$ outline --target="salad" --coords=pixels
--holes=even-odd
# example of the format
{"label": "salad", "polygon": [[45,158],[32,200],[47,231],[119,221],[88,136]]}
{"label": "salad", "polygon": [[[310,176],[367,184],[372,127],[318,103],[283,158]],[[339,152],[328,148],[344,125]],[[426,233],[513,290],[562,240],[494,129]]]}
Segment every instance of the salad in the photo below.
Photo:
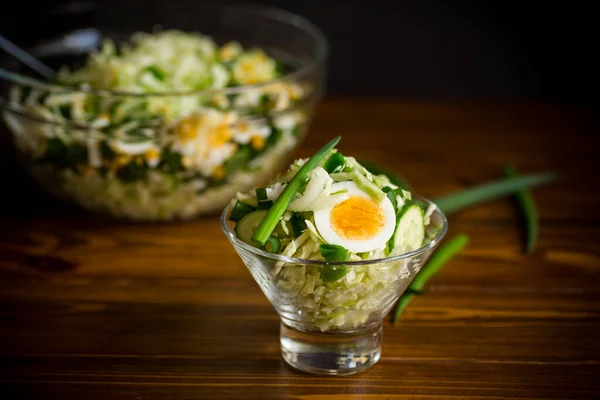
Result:
{"label": "salad", "polygon": [[10,103],[28,118],[6,111],[4,118],[14,134],[16,146],[28,158],[31,171],[51,189],[90,209],[133,219],[154,220],[190,217],[221,208],[236,192],[269,175],[283,156],[298,143],[306,128],[307,112],[303,102],[311,93],[310,85],[281,79],[289,68],[259,48],[245,48],[235,41],[219,45],[208,36],[174,30],[153,33],[137,32],[125,44],[106,39],[99,50],[89,54],[83,66],[74,70],[64,67],[56,74],[56,86],[34,87],[15,85],[10,92]]}
{"label": "salad", "polygon": [[[411,192],[391,183],[386,175],[373,175],[353,157],[345,156],[335,148],[338,137],[309,159],[297,159],[285,173],[275,178],[269,185],[238,194],[231,202],[231,211],[228,218],[234,225],[235,236],[246,244],[287,258],[268,264],[270,278],[275,286],[267,297],[280,297],[295,310],[288,318],[323,331],[355,328],[368,322],[372,315],[390,308],[393,296],[398,294],[401,283],[413,275],[420,266],[418,258],[400,258],[393,261],[380,260],[416,250],[429,243],[439,230],[432,221],[435,205],[424,206],[413,198]],[[343,263],[368,260],[379,260],[347,266]]]}

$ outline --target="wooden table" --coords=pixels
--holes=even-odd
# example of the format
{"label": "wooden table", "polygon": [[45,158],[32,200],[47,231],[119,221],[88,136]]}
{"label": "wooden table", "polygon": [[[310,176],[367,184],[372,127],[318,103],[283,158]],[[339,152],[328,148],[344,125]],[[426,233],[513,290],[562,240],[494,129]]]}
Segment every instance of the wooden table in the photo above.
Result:
{"label": "wooden table", "polygon": [[[563,107],[519,104],[453,105],[331,100],[324,103],[318,110],[311,136],[296,156],[308,156],[332,136],[342,134],[341,151],[385,163],[401,172],[421,195],[434,196],[500,177],[504,163],[513,163],[524,173],[557,168],[570,175],[566,181],[533,191],[541,213],[540,243],[534,255],[522,255],[522,231],[514,203],[506,198],[450,216],[449,238],[461,232],[471,236],[470,246],[429,282],[430,292],[412,302],[397,327],[385,321],[383,357],[375,367],[355,376],[331,378],[315,377],[291,370],[281,359],[278,339],[279,319],[223,235],[216,217],[168,225],[114,223],[70,210],[39,195],[35,188],[23,188],[20,195],[3,198],[14,206],[4,207],[0,235],[0,354],[0,398],[39,399],[304,399],[555,398],[598,398],[600,394],[600,273],[599,142],[593,121],[585,111]],[[3,176],[19,177],[13,169]]]}

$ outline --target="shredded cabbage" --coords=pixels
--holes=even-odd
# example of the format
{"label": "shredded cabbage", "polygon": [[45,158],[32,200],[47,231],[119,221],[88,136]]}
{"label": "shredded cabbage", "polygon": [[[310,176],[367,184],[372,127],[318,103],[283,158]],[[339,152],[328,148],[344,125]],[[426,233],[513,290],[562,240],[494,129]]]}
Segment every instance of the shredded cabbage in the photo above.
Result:
{"label": "shredded cabbage", "polygon": [[427,209],[424,215],[424,219],[425,225],[429,225],[431,216],[435,210],[435,205],[433,204],[431,204]]}
{"label": "shredded cabbage", "polygon": [[[335,282],[324,282],[321,278],[321,266],[278,263],[272,272],[276,277],[278,289],[284,291],[286,297],[290,299],[297,311],[294,315],[306,323],[316,326],[319,330],[324,331],[344,329],[354,329],[366,323],[371,315],[380,311],[390,306],[390,299],[400,292],[400,285],[408,285],[410,276],[403,275],[405,261],[401,260],[391,263],[385,263],[363,266],[352,266],[343,278]],[[303,247],[308,247],[310,243],[305,242]]]}
{"label": "shredded cabbage", "polygon": [[309,173],[309,180],[305,192],[290,203],[287,210],[294,211],[314,211],[329,207],[347,199],[349,196],[345,193],[338,193],[332,194],[331,190],[333,182],[328,173],[321,167],[318,167]]}
{"label": "shredded cabbage", "polygon": [[378,201],[382,200],[385,196],[385,193],[371,181],[369,181],[368,177],[356,170],[355,170],[350,173],[352,179],[360,189],[364,191],[375,200]]}

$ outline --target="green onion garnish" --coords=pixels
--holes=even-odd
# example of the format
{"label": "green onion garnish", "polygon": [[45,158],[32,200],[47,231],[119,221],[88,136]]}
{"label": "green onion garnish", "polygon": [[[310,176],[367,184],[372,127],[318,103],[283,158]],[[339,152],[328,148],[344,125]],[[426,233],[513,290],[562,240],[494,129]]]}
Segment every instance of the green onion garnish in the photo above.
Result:
{"label": "green onion garnish", "polygon": [[275,228],[279,220],[285,211],[295,195],[305,181],[309,172],[318,166],[321,161],[335,146],[342,138],[338,136],[324,146],[308,160],[290,181],[265,216],[254,233],[252,240],[260,246],[263,246]]}
{"label": "green onion garnish", "polygon": [[394,189],[388,186],[387,186],[382,189],[382,191],[387,194],[386,195],[391,202],[392,204],[396,214],[398,214],[401,210],[398,209],[398,205],[396,199],[397,195],[402,197],[402,188]]}
{"label": "green onion garnish", "polygon": [[290,221],[294,237],[298,237],[303,231],[307,229],[307,223],[306,225],[304,214],[300,212],[293,212]]}
{"label": "green onion garnish", "polygon": [[461,234],[452,239],[446,244],[434,252],[424,267],[418,273],[407,289],[400,298],[395,309],[392,321],[395,324],[406,307],[412,300],[415,295],[421,293],[425,285],[430,278],[457,253],[467,245],[469,240],[468,236]]}
{"label": "green onion garnish", "polygon": [[156,79],[160,81],[164,81],[166,74],[163,70],[158,67],[154,65],[150,65],[152,66],[147,67],[147,69]]}
{"label": "green onion garnish", "polygon": [[[341,246],[333,244],[320,244],[320,251],[326,262],[344,262],[349,260],[350,256],[350,252],[345,248]],[[342,265],[337,266],[324,266],[321,275],[323,282],[333,282],[340,279],[346,275],[346,268]]]}
{"label": "green onion garnish", "polygon": [[256,207],[246,203],[244,203],[238,200],[232,209],[229,219],[230,220],[234,222],[237,222],[243,218],[243,217],[251,212],[256,210]]}
{"label": "green onion garnish", "polygon": [[256,191],[256,195],[258,202],[258,209],[268,209],[273,205],[272,201],[268,199],[267,195],[266,188],[257,188]]}
{"label": "green onion garnish", "polygon": [[445,213],[448,214],[462,210],[471,206],[501,197],[516,192],[525,188],[546,184],[555,181],[560,176],[551,172],[528,175],[484,184],[455,193],[440,197],[432,201]]}
{"label": "green onion garnish", "polygon": [[258,202],[268,200],[267,194],[266,192],[266,188],[258,188],[254,191],[256,191],[256,195]]}
{"label": "green onion garnish", "polygon": [[330,174],[334,172],[336,170],[344,165],[345,161],[344,157],[341,153],[337,152],[333,154],[327,159],[327,160],[324,165],[324,169]]}
{"label": "green onion garnish", "polygon": [[333,244],[320,244],[320,250],[321,254],[326,261],[331,262],[343,262],[348,261],[349,257],[350,257],[350,253],[347,249],[342,246]]}
{"label": "green onion garnish", "polygon": [[343,266],[325,266],[322,271],[321,278],[326,283],[330,282],[334,282],[342,278],[346,275],[346,268]]}
{"label": "green onion garnish", "polygon": [[280,251],[281,247],[281,243],[279,239],[276,237],[272,236],[267,239],[267,240],[265,244],[265,250],[272,253],[277,253]]}
{"label": "green onion garnish", "polygon": [[266,200],[268,201],[259,202],[258,205],[258,209],[264,209],[262,210],[269,209],[271,206],[272,208],[273,202],[270,200]]}
{"label": "green onion garnish", "polygon": [[[523,189],[516,192],[515,194],[526,228],[526,242],[525,251],[527,254],[531,254],[535,248],[537,240],[539,222],[537,208],[533,197],[530,191]],[[505,176],[509,178],[517,178],[519,175],[515,168],[508,166],[505,169]]]}

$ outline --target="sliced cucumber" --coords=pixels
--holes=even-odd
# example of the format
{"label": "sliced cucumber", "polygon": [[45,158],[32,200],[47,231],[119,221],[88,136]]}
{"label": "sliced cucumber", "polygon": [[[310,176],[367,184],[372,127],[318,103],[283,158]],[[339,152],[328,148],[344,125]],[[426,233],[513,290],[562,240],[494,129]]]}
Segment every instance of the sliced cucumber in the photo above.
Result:
{"label": "sliced cucumber", "polygon": [[230,214],[229,220],[236,222],[238,221],[251,212],[255,211],[257,209],[254,206],[237,200]]}
{"label": "sliced cucumber", "polygon": [[254,246],[256,244],[251,240],[254,233],[266,214],[268,210],[258,210],[249,213],[237,222],[235,228],[236,237],[246,243]]}
{"label": "sliced cucumber", "polygon": [[[269,210],[257,210],[249,213],[242,217],[236,224],[234,230],[236,234],[237,238],[250,245],[257,246],[252,240],[252,237],[257,228]],[[281,239],[287,237],[279,222],[273,232],[273,235]]]}
{"label": "sliced cucumber", "polygon": [[422,246],[425,236],[424,211],[418,204],[406,204],[398,215],[397,220],[396,229],[389,242],[388,243],[388,250],[390,253],[396,248],[401,247],[404,252],[414,251]]}

